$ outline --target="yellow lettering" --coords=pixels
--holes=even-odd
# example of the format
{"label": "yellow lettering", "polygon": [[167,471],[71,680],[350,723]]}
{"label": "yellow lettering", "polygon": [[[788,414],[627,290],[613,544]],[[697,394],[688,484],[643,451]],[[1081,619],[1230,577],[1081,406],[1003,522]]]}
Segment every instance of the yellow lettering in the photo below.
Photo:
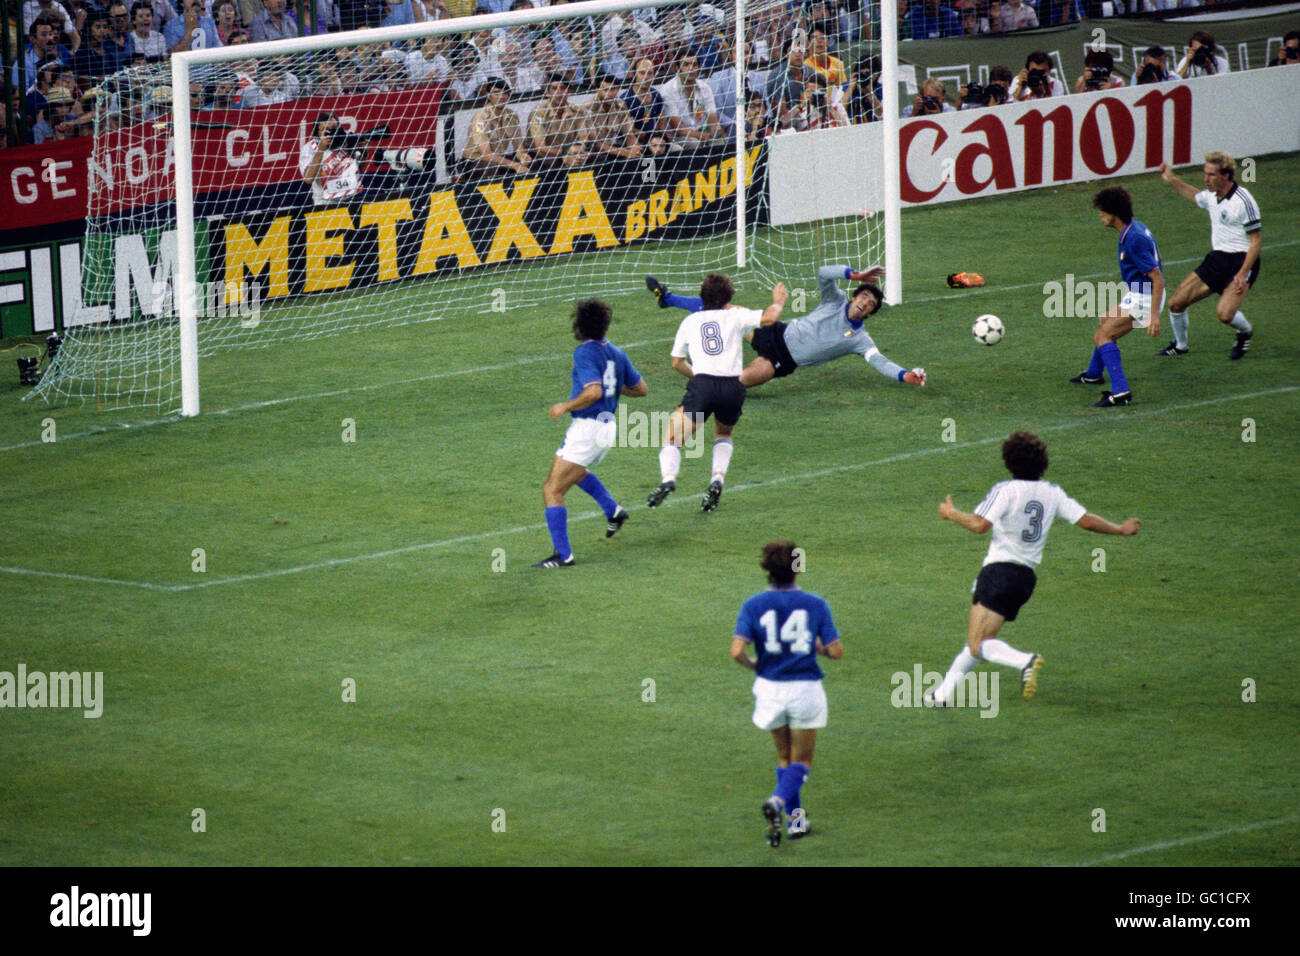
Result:
{"label": "yellow lettering", "polygon": [[474,267],[481,264],[455,201],[454,193],[448,190],[432,194],[429,199],[428,216],[417,263],[412,273],[416,276],[436,272],[439,258],[456,255],[458,268]]}
{"label": "yellow lettering", "polygon": [[667,224],[668,220],[667,213],[667,206],[669,202],[669,196],[667,190],[660,190],[650,195],[649,200],[648,219],[649,231],[653,231]]}
{"label": "yellow lettering", "polygon": [[328,266],[325,260],[345,255],[345,241],[344,234],[352,231],[354,227],[350,214],[345,206],[309,213],[304,217],[306,235],[304,292],[313,292],[342,287],[346,287],[352,276],[354,264],[350,262],[337,266]]}
{"label": "yellow lettering", "polygon": [[392,200],[365,204],[362,208],[358,223],[360,227],[378,225],[377,238],[378,278],[381,282],[400,278],[397,263],[396,224],[398,220],[409,220],[413,218],[409,201],[405,199]]}
{"label": "yellow lettering", "polygon": [[250,278],[255,278],[268,268],[269,276],[266,293],[267,299],[289,295],[288,264],[288,244],[290,217],[281,217],[272,222],[260,243],[254,240],[245,225],[238,223],[225,225],[225,255],[227,303],[238,301],[238,292],[233,295],[229,290],[241,288],[246,269]]}
{"label": "yellow lettering", "polygon": [[488,263],[504,262],[512,248],[518,248],[521,259],[528,259],[545,255],[545,251],[540,245],[522,218],[539,179],[530,179],[516,182],[513,194],[507,195],[503,184],[498,183],[477,187],[491,207],[498,220],[491,247],[484,261]]}
{"label": "yellow lettering", "polygon": [[693,205],[697,209],[701,208],[704,204],[716,201],[717,196],[718,171],[716,166],[712,166],[705,172],[699,172],[695,173]]}
{"label": "yellow lettering", "polygon": [[564,202],[560,214],[555,237],[550,252],[554,254],[572,251],[573,241],[577,236],[590,235],[595,238],[597,248],[602,249],[619,245],[618,240],[609,222],[607,214],[595,186],[593,175],[589,170],[570,174]]}
{"label": "yellow lettering", "polygon": [[719,168],[720,174],[719,194],[720,198],[733,194],[736,190],[736,179],[735,158],[731,157],[721,163]]}
{"label": "yellow lettering", "polygon": [[644,201],[637,200],[629,204],[626,211],[625,242],[631,242],[645,234],[646,230],[646,205]]}
{"label": "yellow lettering", "polygon": [[670,220],[675,219],[680,215],[688,214],[693,211],[692,196],[688,176],[679,181],[675,187],[669,216]]}
{"label": "yellow lettering", "polygon": [[754,172],[758,154],[761,147],[755,147],[746,154],[746,178],[745,180],[747,189],[752,184]]}

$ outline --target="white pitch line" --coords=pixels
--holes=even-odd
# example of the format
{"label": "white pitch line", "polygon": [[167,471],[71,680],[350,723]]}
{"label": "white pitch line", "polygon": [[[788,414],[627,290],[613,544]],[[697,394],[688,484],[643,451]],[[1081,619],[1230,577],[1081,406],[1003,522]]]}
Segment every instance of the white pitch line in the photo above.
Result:
{"label": "white pitch line", "polygon": [[[504,370],[542,362],[561,361],[571,356],[567,353],[550,356],[533,356],[502,364],[446,371],[381,383],[374,383],[321,392],[300,394],[213,410],[203,413],[208,416],[225,415],[268,408],[296,402],[412,385],[456,376]],[[59,441],[102,435],[109,432],[138,430],[180,420],[178,413],[137,423],[124,423],[98,427],[62,436]],[[954,293],[910,299],[902,305],[910,305],[944,301],[976,294],[1032,288],[1046,284],[1037,281],[1008,285],[978,287]],[[39,439],[0,447],[0,453],[39,446],[46,443]],[[625,343],[622,347],[626,349],[671,342],[672,337]],[[1099,272],[1075,276],[1085,280],[1103,278],[1111,273]],[[1269,248],[1274,249],[1296,245],[1300,239],[1270,244]],[[1165,261],[1169,265],[1200,261],[1194,258]],[[423,321],[442,320],[438,318]]]}
{"label": "white pitch line", "polygon": [[1161,842],[1101,856],[1075,865],[1086,867],[1129,858],[1138,855],[1221,838],[1284,825],[1300,821],[1300,814],[1294,814],[1288,817],[1262,821],[1242,826],[1207,832],[1174,840]]}
{"label": "white pitch line", "polygon": [[[169,585],[83,576],[66,573],[0,566],[0,572],[111,584],[175,593],[273,578],[434,549],[500,536],[547,529],[545,522],[481,532],[374,552],[337,558],[285,568],[210,579],[190,584]],[[949,452],[980,447],[1005,440],[1005,436],[999,435],[966,442],[940,445],[872,460],[731,486],[727,490],[731,496],[741,492],[794,481],[802,481]],[[1297,391],[1300,386],[1287,386],[1278,388],[1150,409],[1133,409],[1121,415],[1100,416],[1036,428],[1039,433],[1058,432],[1100,423],[1116,423],[1135,417],[1145,417],[1212,405]],[[603,512],[593,511],[569,517],[571,523],[604,517]],[[682,496],[666,503],[664,507],[696,502],[695,496]],[[643,504],[627,508],[629,512],[647,510]]]}

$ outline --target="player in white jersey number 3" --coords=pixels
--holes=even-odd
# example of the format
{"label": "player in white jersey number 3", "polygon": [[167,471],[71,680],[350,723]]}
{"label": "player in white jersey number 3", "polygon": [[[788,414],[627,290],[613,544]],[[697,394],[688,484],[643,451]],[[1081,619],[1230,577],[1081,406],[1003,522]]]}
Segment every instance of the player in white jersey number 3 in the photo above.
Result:
{"label": "player in white jersey number 3", "polygon": [[1131,536],[1139,532],[1140,520],[1132,517],[1119,526],[1089,512],[1057,486],[1042,479],[1049,461],[1045,443],[1032,432],[1016,431],[1002,444],[1002,458],[1014,479],[996,484],[972,515],[956,509],[949,495],[939,507],[940,516],[981,535],[993,529],[993,536],[980,573],[974,585],[966,646],[958,653],[939,687],[923,695],[925,706],[951,707],[957,684],[983,660],[1020,670],[1024,700],[1034,697],[1043,657],[1016,649],[996,637],[1004,621],[1014,621],[1020,608],[1030,599],[1036,583],[1035,567],[1040,563],[1048,530],[1058,514],[1070,523],[1097,533]]}

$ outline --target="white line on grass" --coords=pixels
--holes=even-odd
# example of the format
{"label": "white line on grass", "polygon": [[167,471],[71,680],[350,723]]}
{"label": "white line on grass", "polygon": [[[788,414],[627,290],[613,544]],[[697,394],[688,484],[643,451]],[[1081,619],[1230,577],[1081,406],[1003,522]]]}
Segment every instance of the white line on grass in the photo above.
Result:
{"label": "white line on grass", "polygon": [[[451,377],[504,370],[542,362],[556,362],[570,358],[569,353],[554,355],[525,357],[509,363],[446,371],[381,383],[373,383],[320,392],[306,393],[208,411],[202,414],[209,416],[232,414],[263,409],[296,402],[412,385]],[[60,442],[118,431],[138,430],[177,421],[181,416],[174,414],[137,423],[124,423],[98,427],[58,437]],[[909,299],[904,305],[944,301],[981,293],[1006,291],[1037,287],[1045,283],[1037,281],[992,287],[978,287],[950,294]],[[46,443],[39,439],[0,447],[0,453],[39,446]],[[672,337],[625,343],[622,347],[626,349],[671,342]],[[1111,272],[1099,272],[1076,276],[1076,279],[1090,280],[1107,276]],[[1297,244],[1300,240],[1291,240],[1279,243],[1271,243],[1269,248],[1274,249]],[[1192,259],[1166,260],[1165,266],[1199,261]]]}
{"label": "white line on grass", "polygon": [[1288,817],[1262,821],[1242,826],[1207,832],[1174,840],[1161,842],[1101,856],[1082,862],[1078,866],[1089,866],[1126,859],[1138,855],[1249,832],[1276,827],[1300,821],[1300,814],[1294,814]]}
{"label": "white line on grass", "polygon": [[[31,569],[0,566],[0,573],[50,577],[96,583],[111,584],[173,593],[268,579],[456,545],[504,535],[545,530],[545,522],[487,531],[364,554],[342,557],[285,568],[210,579],[194,583],[169,585],[121,580]],[[941,445],[898,454],[883,458],[793,475],[780,476],[762,481],[730,486],[727,493],[732,496],[741,492],[794,481],[802,481],[954,451],[976,448],[1003,441],[1005,436],[999,435],[967,442]],[[1100,423],[1116,423],[1135,417],[1146,417],[1228,402],[1250,399],[1300,390],[1300,386],[1288,386],[1278,388],[1150,409],[1137,409],[1118,415],[1100,416],[1036,428],[1039,433],[1057,432]],[[592,511],[569,517],[571,523],[604,517],[602,512]],[[697,502],[696,497],[684,495],[666,503],[663,507]],[[626,509],[630,511],[647,510],[645,505],[639,505]]]}

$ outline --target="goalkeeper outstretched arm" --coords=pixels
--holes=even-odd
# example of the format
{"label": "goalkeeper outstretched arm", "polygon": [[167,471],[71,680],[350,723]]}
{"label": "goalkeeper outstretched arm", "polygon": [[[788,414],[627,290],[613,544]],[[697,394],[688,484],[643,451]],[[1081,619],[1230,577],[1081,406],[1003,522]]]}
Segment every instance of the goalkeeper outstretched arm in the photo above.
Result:
{"label": "goalkeeper outstretched arm", "polygon": [[922,368],[906,369],[890,360],[872,343],[864,354],[866,361],[883,376],[908,384],[923,386],[927,381],[926,371]]}

